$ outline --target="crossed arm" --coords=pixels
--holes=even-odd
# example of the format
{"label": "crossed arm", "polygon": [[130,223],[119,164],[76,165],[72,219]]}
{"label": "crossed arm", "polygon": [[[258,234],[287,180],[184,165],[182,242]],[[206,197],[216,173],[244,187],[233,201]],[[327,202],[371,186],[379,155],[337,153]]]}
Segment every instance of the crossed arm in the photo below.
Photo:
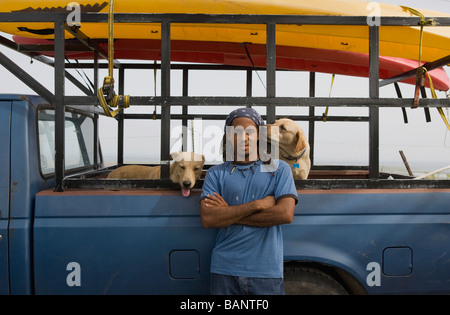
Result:
{"label": "crossed arm", "polygon": [[244,204],[233,206],[229,206],[225,200],[218,194],[214,192],[214,195],[209,195],[200,202],[200,212],[203,226],[206,228],[211,228],[226,227],[233,224],[238,224],[259,227],[265,227],[291,223],[294,215],[295,199],[291,197],[287,197],[280,199],[276,202],[274,197],[270,196]]}

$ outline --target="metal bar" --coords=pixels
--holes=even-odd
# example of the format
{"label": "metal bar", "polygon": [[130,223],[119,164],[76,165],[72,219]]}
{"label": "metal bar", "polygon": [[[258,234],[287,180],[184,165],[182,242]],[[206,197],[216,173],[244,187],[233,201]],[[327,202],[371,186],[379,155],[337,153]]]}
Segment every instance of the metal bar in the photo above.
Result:
{"label": "metal bar", "polygon": [[0,44],[13,50],[21,53],[33,59],[37,60],[41,62],[49,65],[53,65],[53,61],[49,58],[38,54],[31,51],[21,51],[21,46],[14,42],[0,35]]}
{"label": "metal bar", "polygon": [[[29,49],[23,50],[23,45],[19,45],[14,42],[7,39],[1,36],[0,37],[0,44],[1,44],[13,50],[29,57],[36,60],[48,65],[54,67],[54,63],[51,59],[33,52]],[[84,93],[87,95],[93,95],[88,88],[87,88],[81,83],[71,74],[65,70],[65,77],[70,81]],[[54,45],[49,45],[52,51],[54,51]],[[27,47],[30,45],[24,45]],[[36,46],[40,45],[33,45]]]}
{"label": "metal bar", "polygon": [[[100,162],[104,162],[101,156],[100,144],[99,139],[99,114],[95,113],[94,116],[94,169],[98,169],[100,165]],[[98,85],[99,55],[98,51],[95,50],[93,53],[93,83],[94,95],[98,89]],[[99,159],[100,156],[100,161]]]}
{"label": "metal bar", "polygon": [[78,80],[70,73],[67,71],[65,71],[65,77],[71,82],[86,95],[96,95],[83,84]]}
{"label": "metal bar", "polygon": [[85,116],[79,115],[73,112],[72,111],[70,118],[67,120],[70,120],[74,125],[76,131],[76,135],[79,146],[80,152],[81,157],[83,165],[91,165],[92,162],[90,160],[86,143],[84,136],[82,132],[81,126],[87,117]]}
{"label": "metal bar", "polygon": [[[225,120],[227,117],[227,115],[213,115],[191,114],[171,114],[171,120],[190,120],[198,118],[205,120]],[[366,117],[344,116],[329,116],[328,121],[339,122],[368,122],[370,118]],[[322,116],[317,116],[293,115],[289,115],[289,118],[300,121],[322,121]],[[150,120],[155,116],[152,114],[124,114],[124,119],[134,119],[141,120],[146,119]],[[155,117],[157,119],[161,119],[161,115],[157,114]],[[267,119],[267,115],[261,115],[263,119]]]}
{"label": "metal bar", "polygon": [[414,175],[411,170],[408,162],[407,161],[406,157],[403,151],[401,150],[399,150],[399,152],[403,161],[404,164],[407,170],[409,175],[411,176],[415,176]]}
{"label": "metal bar", "polygon": [[[118,137],[117,158],[117,163],[121,166],[124,162],[124,115],[123,110],[119,112],[118,117]],[[119,69],[119,95],[124,95],[125,74],[125,70],[121,67]]]}
{"label": "metal bar", "polygon": [[[164,22],[175,23],[209,23],[232,24],[264,24],[268,23],[285,24],[312,25],[354,25],[367,26],[367,16],[335,16],[313,15],[276,15],[242,14],[171,14],[149,13],[116,13],[114,17],[114,23],[160,23]],[[53,22],[59,18],[65,19],[69,13],[29,12],[16,12],[12,13],[0,13],[0,22]],[[386,17],[382,16],[380,20],[382,26],[417,26],[420,21],[420,17]],[[106,23],[108,20],[108,13],[81,13],[80,17],[83,23]],[[425,17],[425,19],[433,19],[435,23],[432,26],[450,26],[450,17]]]}
{"label": "metal bar", "polygon": [[[377,100],[379,97],[379,26],[370,26],[369,31],[369,98]],[[379,179],[379,109],[377,105],[369,108],[369,179]]]}
{"label": "metal bar", "polygon": [[[380,87],[381,87],[397,82],[416,76],[417,70],[417,68],[416,68],[392,77],[380,81]],[[442,58],[438,60],[432,62],[428,62],[422,65],[429,71],[448,65],[449,63],[450,65],[450,55],[447,56]]]}
{"label": "metal bar", "polygon": [[[250,69],[246,71],[246,96],[248,97],[252,97],[253,75],[253,71]],[[246,107],[251,107],[251,105],[246,105]]]}
{"label": "metal bar", "polygon": [[65,87],[65,39],[64,20],[56,20],[54,24],[55,26],[55,73],[54,71],[55,91],[54,103],[55,111],[55,191],[60,192],[64,191],[63,183],[65,170],[65,142],[64,144],[65,136],[65,107],[64,103]]}
{"label": "metal bar", "polygon": [[[400,100],[402,97],[402,95],[398,82],[394,82],[394,86],[398,97]],[[408,118],[407,114],[406,109],[405,107],[402,107],[402,112],[405,125],[406,124],[408,123]]]}
{"label": "metal bar", "polygon": [[[413,99],[409,98],[400,99],[394,98],[382,98],[378,99],[362,98],[339,98],[317,97],[313,98],[303,97],[277,97],[273,98],[259,97],[181,97],[169,97],[133,96],[130,98],[132,106],[150,106],[159,105],[167,103],[171,106],[179,106],[183,105],[196,106],[238,106],[242,105],[263,106],[270,104],[277,106],[299,107],[318,106],[343,107],[387,107],[398,108],[404,106],[411,106]],[[65,96],[65,103],[69,105],[80,105],[89,106],[99,104],[96,96]],[[429,98],[427,99],[421,99],[421,106],[438,107],[450,107],[450,99],[439,99]]]}
{"label": "metal bar", "polygon": [[450,186],[450,180],[424,180],[402,179],[398,179],[392,180],[388,179],[374,180],[361,179],[327,180],[319,180],[309,179],[301,181],[297,180],[295,181],[297,189],[323,189],[327,190],[338,189],[448,189]]}
{"label": "metal bar", "polygon": [[[212,64],[171,64],[171,70],[182,70],[186,69],[191,70],[233,70],[240,71],[265,70],[265,67],[255,67],[226,65]],[[122,63],[121,66],[126,69],[136,69],[140,70],[153,69],[161,69],[161,64],[147,63]],[[92,68],[92,63],[80,63],[76,64],[77,68]],[[109,67],[107,63],[101,63],[99,66],[104,69]],[[279,69],[276,71],[297,71],[293,70]],[[75,67],[71,64],[67,64],[65,68]]]}
{"label": "metal bar", "polygon": [[[276,23],[268,23],[266,26],[267,37],[266,42],[266,91],[266,95],[268,98],[272,98],[276,96]],[[272,104],[267,104],[267,123],[270,124],[275,122],[276,112],[276,107]]]}
{"label": "metal bar", "polygon": [[51,104],[54,98],[54,95],[40,83],[21,68],[5,55],[0,52],[0,64],[4,67],[34,91],[44,99]]}
{"label": "metal bar", "polygon": [[[53,52],[54,50],[54,44],[18,44],[17,48],[19,52]],[[79,44],[67,43],[65,48],[66,52],[88,52],[92,50],[94,50],[89,48],[82,44]]]}
{"label": "metal bar", "polygon": [[91,42],[90,38],[82,32],[79,28],[75,27],[69,27],[66,23],[65,25],[65,30],[69,32],[72,35],[81,43],[88,49],[93,51],[97,51],[98,53],[103,59],[108,60],[108,52],[103,50],[102,48],[95,44]]}
{"label": "metal bar", "polygon": [[94,60],[93,64],[94,76],[94,93],[96,93],[98,89],[99,68],[99,56],[98,51],[94,51]]}
{"label": "metal bar", "polygon": [[[170,30],[171,26],[169,22],[162,22],[161,25],[161,97],[164,99],[170,96],[170,81],[171,57]],[[161,167],[161,178],[169,178],[170,168],[169,162],[170,158],[170,124],[171,114],[170,101],[164,101],[161,105],[161,150],[160,155],[162,164]]]}
{"label": "metal bar", "polygon": [[[429,107],[424,106],[426,107],[423,107],[426,120],[427,123],[431,122],[431,114],[429,108]],[[425,99],[427,98],[427,95],[426,90],[424,86],[423,86],[419,88],[421,89],[420,90],[422,98]]]}
{"label": "metal bar", "polygon": [[[183,117],[182,121],[182,151],[187,151],[188,147],[188,136],[187,127],[188,123],[187,119]],[[182,91],[182,95],[186,97],[188,96],[189,70],[187,69],[183,69],[183,78],[182,85],[183,83]],[[188,106],[183,106],[182,109],[182,113],[184,117],[185,114],[187,118],[188,113]]]}
{"label": "metal bar", "polygon": [[[65,29],[71,34],[79,41],[88,48],[93,51],[96,51],[100,56],[106,60],[108,60],[108,52],[104,51],[101,47],[91,41],[91,39],[86,35],[78,28],[72,28],[65,24]],[[115,67],[116,67],[120,66],[120,62],[114,58],[113,62]]]}
{"label": "metal bar", "polygon": [[[310,120],[309,123],[309,131],[308,135],[310,148],[310,153],[311,167],[315,166],[314,165],[314,158],[315,136],[315,120]],[[309,81],[309,97],[315,97],[315,84],[316,80],[315,72],[310,72]],[[310,105],[309,110],[309,116],[314,118],[315,114],[315,107]]]}
{"label": "metal bar", "polygon": [[98,161],[99,153],[99,137],[98,133],[99,129],[99,123],[98,125],[99,120],[99,116],[98,114],[94,114],[94,120],[93,118],[94,126],[94,137],[93,141],[94,149],[94,169],[98,169],[99,167],[99,159]]}
{"label": "metal bar", "polygon": [[[402,179],[390,180],[384,179],[375,181],[364,179],[310,179],[306,180],[295,180],[296,189],[306,190],[315,189],[313,190],[321,189],[325,190],[342,189],[399,189],[403,190],[412,189],[448,189],[450,186],[450,180],[424,180]],[[97,188],[124,189],[150,188],[157,189],[179,189],[179,186],[168,179],[154,180],[137,180],[89,179],[67,178],[66,182],[67,188],[86,188],[93,189]],[[205,180],[202,179],[196,182],[194,188],[201,189]]]}

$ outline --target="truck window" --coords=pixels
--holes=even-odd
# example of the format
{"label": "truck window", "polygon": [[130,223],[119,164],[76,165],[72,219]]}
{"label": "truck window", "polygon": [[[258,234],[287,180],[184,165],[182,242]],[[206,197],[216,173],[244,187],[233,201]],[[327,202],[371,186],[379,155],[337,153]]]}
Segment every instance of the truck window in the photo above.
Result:
{"label": "truck window", "polygon": [[[94,122],[92,118],[76,113],[70,112],[66,112],[65,123],[65,169],[69,171],[91,166],[94,164]],[[54,119],[55,111],[52,109],[38,109],[38,116],[39,151],[40,159],[40,166],[42,174],[46,176],[54,173],[55,163],[54,158],[55,142],[55,126]]]}

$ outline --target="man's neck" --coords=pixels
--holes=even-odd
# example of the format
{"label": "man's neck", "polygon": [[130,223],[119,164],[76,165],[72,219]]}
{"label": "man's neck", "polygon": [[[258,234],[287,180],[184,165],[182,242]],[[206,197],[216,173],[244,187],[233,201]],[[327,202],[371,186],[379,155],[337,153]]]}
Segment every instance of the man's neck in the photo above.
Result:
{"label": "man's neck", "polygon": [[255,163],[259,158],[257,154],[256,156],[249,157],[251,156],[239,157],[235,156],[234,163],[237,164],[248,164]]}

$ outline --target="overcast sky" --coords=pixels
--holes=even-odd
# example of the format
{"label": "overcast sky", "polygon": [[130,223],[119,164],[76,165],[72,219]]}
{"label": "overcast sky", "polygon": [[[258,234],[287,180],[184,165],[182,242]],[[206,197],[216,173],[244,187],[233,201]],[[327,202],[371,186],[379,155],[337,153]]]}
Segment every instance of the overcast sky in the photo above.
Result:
{"label": "overcast sky", "polygon": [[[435,109],[431,109],[432,123],[426,123],[423,109],[408,110],[409,124],[403,124],[403,117],[400,109],[381,109],[380,156],[382,171],[391,166],[403,167],[398,150],[403,150],[410,164],[413,169],[430,171],[450,164],[450,135]],[[316,164],[341,164],[368,165],[368,123],[328,123],[317,122],[316,127]],[[151,163],[159,161],[159,121],[133,121],[126,124],[125,162]],[[190,72],[190,95],[215,96],[245,96],[245,72],[214,73],[201,71]],[[53,69],[36,61],[31,64],[29,59],[0,45],[0,51],[5,54],[53,92]],[[277,73],[277,96],[308,96],[308,73]],[[331,96],[360,97],[368,97],[368,79],[336,76]],[[142,71],[129,71],[127,75],[126,94],[135,95],[153,95],[153,73],[149,74]],[[116,154],[116,122],[105,117],[101,122],[101,137],[103,151],[108,163],[114,162]],[[413,0],[401,1],[382,0],[374,2],[390,3],[450,13],[450,0]],[[0,76],[1,80],[0,93],[35,94],[0,65]],[[317,74],[316,96],[328,97],[330,93],[331,74]],[[329,115],[367,115],[367,109],[353,108],[330,108]],[[181,95],[181,72],[172,72],[172,95]],[[293,113],[301,115],[308,113],[306,108],[284,108],[277,110],[277,114],[288,116]],[[259,81],[258,76],[254,75],[253,96],[265,96],[264,85]],[[396,97],[393,86],[380,88],[380,97]],[[413,86],[401,84],[403,97],[413,97]],[[202,110],[208,113],[228,113],[231,109],[203,108],[190,111]],[[66,95],[83,95],[68,82],[66,86]],[[172,151],[178,151],[182,142],[174,135],[171,143]],[[199,138],[194,143],[196,153],[201,151]],[[308,122],[299,122],[300,126],[308,133]],[[265,72],[257,72],[261,79],[265,81]],[[200,125],[196,123],[196,135],[200,134]],[[317,108],[316,113],[320,115],[325,108]],[[174,108],[172,113],[178,113],[180,108]],[[265,108],[257,108],[264,115]],[[147,108],[146,112],[153,112],[153,108]],[[445,93],[439,93],[440,98],[445,97]],[[224,122],[216,122],[221,128]],[[101,80],[106,73],[100,73]],[[180,124],[174,122],[173,127]],[[205,122],[203,128],[209,124]],[[91,76],[90,71],[85,72]],[[78,79],[78,74],[73,72]]]}
{"label": "overcast sky", "polygon": [[429,9],[431,10],[450,13],[450,1],[448,0],[394,0],[377,0],[376,2],[384,3],[395,4],[417,8]]}

